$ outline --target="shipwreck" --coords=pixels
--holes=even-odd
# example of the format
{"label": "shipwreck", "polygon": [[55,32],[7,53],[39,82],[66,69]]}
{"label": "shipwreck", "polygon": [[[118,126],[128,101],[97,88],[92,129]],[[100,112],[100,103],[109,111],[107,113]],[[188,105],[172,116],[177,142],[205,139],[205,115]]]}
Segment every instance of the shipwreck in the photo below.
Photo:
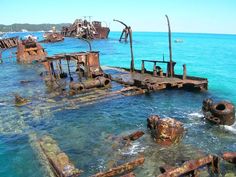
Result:
{"label": "shipwreck", "polygon": [[[118,20],[113,20],[120,23],[125,26],[119,40],[120,42],[123,38],[125,42],[129,37],[130,49],[131,57],[130,68],[121,68],[127,71],[126,73],[112,76],[112,80],[128,86],[135,86],[139,88],[144,90],[144,92],[156,91],[166,89],[183,89],[193,91],[204,91],[208,89],[208,80],[205,78],[195,77],[191,76],[187,76],[187,69],[185,63],[183,66],[183,74],[179,75],[175,74],[175,68],[176,62],[173,61],[172,56],[172,50],[171,31],[168,16],[166,16],[168,24],[169,50],[169,60],[167,61],[163,59],[151,60],[144,60],[146,59],[141,60],[141,70],[135,69],[135,65],[133,51],[132,36],[132,32],[131,27],[122,22]],[[153,70],[147,70],[145,67],[145,63],[153,63]],[[165,64],[167,69],[165,73],[161,65]],[[125,37],[122,35],[125,34]]]}
{"label": "shipwreck", "polygon": [[104,39],[108,38],[108,37],[110,30],[108,27],[103,27],[101,22],[97,21],[94,21],[90,22],[86,20],[78,19],[76,19],[74,23],[70,26],[66,26],[62,27],[61,34],[66,37],[75,37],[89,39]]}
{"label": "shipwreck", "polygon": [[30,35],[26,37],[27,38],[23,40],[19,40],[17,46],[17,61],[21,63],[29,63],[36,62],[40,60],[42,60],[47,56],[47,52],[44,49],[37,41],[37,39]]}
{"label": "shipwreck", "polygon": [[59,42],[64,40],[64,36],[61,34],[57,32],[45,32],[43,35],[44,39],[44,40],[40,42],[43,42],[48,43]]}
{"label": "shipwreck", "polygon": [[[75,94],[82,93],[93,88],[105,87],[109,86],[111,82],[107,75],[103,71],[100,66],[99,55],[99,51],[90,51],[86,52],[81,52],[64,54],[60,54],[48,57],[41,62],[45,65],[46,73],[45,81],[47,86],[54,89],[65,90],[69,88],[69,93],[73,95]],[[66,83],[69,82],[69,84]]]}
{"label": "shipwreck", "polygon": [[17,46],[18,38],[19,37],[12,37],[10,38],[6,38],[0,39],[0,49],[5,49],[12,48]]}

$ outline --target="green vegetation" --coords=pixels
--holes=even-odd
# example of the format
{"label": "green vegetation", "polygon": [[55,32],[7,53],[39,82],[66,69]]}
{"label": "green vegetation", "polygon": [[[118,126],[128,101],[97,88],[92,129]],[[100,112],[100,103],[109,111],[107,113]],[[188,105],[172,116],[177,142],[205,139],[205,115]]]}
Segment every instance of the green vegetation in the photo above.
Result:
{"label": "green vegetation", "polygon": [[56,30],[61,30],[62,26],[66,26],[70,25],[69,23],[53,24],[29,24],[25,23],[27,24],[20,24],[4,25],[0,24],[0,32],[12,32],[10,31],[18,32],[23,30],[21,29],[24,29],[28,31],[47,31],[51,30],[54,25],[56,28]]}

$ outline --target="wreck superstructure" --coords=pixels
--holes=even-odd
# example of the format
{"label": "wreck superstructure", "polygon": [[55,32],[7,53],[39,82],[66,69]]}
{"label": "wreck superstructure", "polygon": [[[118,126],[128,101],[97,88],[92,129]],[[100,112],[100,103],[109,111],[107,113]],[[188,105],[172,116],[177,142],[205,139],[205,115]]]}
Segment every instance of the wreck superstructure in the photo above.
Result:
{"label": "wreck superstructure", "polygon": [[[73,95],[87,90],[92,88],[103,87],[110,85],[110,79],[106,77],[103,71],[100,66],[99,57],[99,51],[89,51],[87,52],[81,52],[55,55],[50,57],[46,57],[43,63],[47,72],[47,76],[45,80],[47,85],[53,89],[57,89],[56,88],[64,90],[69,86],[69,93]],[[69,77],[69,84],[66,84],[67,80]]]}
{"label": "wreck superstructure", "polygon": [[47,52],[44,49],[37,41],[34,37],[30,36],[26,36],[28,37],[24,40],[19,40],[17,46],[17,61],[21,63],[32,63],[33,61],[37,61],[42,60],[47,56]]}
{"label": "wreck superstructure", "polygon": [[70,26],[66,26],[62,27],[61,34],[66,37],[75,37],[89,39],[104,39],[108,38],[108,37],[110,30],[108,27],[103,27],[101,22],[97,21],[94,21],[90,22],[86,20],[78,19],[76,19],[74,23]]}

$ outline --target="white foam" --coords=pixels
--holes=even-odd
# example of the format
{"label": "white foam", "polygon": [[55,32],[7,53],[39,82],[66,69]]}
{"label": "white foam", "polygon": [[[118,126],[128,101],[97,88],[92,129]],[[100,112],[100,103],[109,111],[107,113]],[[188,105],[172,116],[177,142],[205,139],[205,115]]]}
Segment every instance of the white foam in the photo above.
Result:
{"label": "white foam", "polygon": [[222,126],[224,129],[235,134],[236,134],[236,121],[233,125],[229,126],[226,125]]}
{"label": "white foam", "polygon": [[141,146],[142,145],[138,142],[136,142],[132,144],[129,149],[125,152],[123,152],[124,155],[128,155],[126,154],[130,155],[134,155],[144,151],[145,149],[145,147]]}
{"label": "white foam", "polygon": [[195,113],[190,113],[189,116],[196,117],[200,118],[203,117],[203,114],[199,112],[193,112]]}

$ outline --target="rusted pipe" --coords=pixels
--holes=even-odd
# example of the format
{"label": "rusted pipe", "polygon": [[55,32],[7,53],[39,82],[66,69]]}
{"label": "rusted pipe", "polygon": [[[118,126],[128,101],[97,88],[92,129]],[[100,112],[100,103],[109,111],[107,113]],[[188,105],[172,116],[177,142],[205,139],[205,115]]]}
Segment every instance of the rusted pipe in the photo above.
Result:
{"label": "rusted pipe", "polygon": [[83,41],[87,42],[87,43],[89,46],[89,51],[92,51],[92,49],[90,41],[84,38],[79,37],[77,38]]}
{"label": "rusted pipe", "polygon": [[72,89],[79,92],[86,90],[84,89],[89,89],[99,87],[104,87],[109,85],[111,81],[110,80],[110,79],[103,77],[98,77],[98,78],[91,80],[90,80],[83,82],[79,83],[71,82],[70,85],[70,89]]}
{"label": "rusted pipe", "polygon": [[126,25],[124,22],[117,20],[114,19],[112,20],[120,23],[125,26],[125,30],[128,30],[129,38],[130,46],[131,58],[130,71],[133,72],[134,72],[135,68],[134,70],[134,58],[133,53],[132,38],[132,31],[131,27]]}

